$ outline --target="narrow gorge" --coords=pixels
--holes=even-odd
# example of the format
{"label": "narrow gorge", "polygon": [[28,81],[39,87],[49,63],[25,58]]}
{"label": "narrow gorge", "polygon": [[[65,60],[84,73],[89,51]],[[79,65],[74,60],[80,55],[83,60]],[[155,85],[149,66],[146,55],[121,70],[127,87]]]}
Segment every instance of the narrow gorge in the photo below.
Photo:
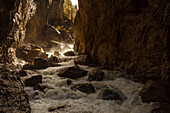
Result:
{"label": "narrow gorge", "polygon": [[0,113],[91,113],[170,113],[170,83],[170,0],[77,0],[1,0],[0,3]]}

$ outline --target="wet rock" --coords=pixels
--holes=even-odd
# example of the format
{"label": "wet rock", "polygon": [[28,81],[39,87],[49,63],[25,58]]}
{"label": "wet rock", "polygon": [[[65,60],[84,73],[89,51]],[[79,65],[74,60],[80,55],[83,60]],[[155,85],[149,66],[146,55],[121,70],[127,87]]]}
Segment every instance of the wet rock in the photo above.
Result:
{"label": "wet rock", "polygon": [[74,79],[77,79],[83,77],[87,75],[87,71],[74,67],[69,67],[61,71],[58,75],[58,76],[63,77]]}
{"label": "wet rock", "polygon": [[34,69],[44,69],[48,67],[48,61],[44,59],[40,58],[35,58],[33,62]]}
{"label": "wet rock", "polygon": [[48,111],[51,112],[55,111],[56,110],[62,110],[66,108],[66,107],[70,107],[70,105],[62,105],[58,106],[53,106],[48,108]]}
{"label": "wet rock", "polygon": [[166,103],[157,103],[156,107],[153,109],[151,113],[170,113],[170,105]]}
{"label": "wet rock", "polygon": [[56,56],[61,56],[59,52],[57,51],[55,51],[54,54]]}
{"label": "wet rock", "polygon": [[71,85],[73,81],[69,80],[66,81],[67,85]]}
{"label": "wet rock", "polygon": [[77,62],[77,64],[84,65],[86,64],[87,60],[87,55],[79,55],[77,56],[79,57],[75,58],[75,62]]}
{"label": "wet rock", "polygon": [[41,54],[36,57],[38,57],[44,59],[48,60],[46,59],[48,59],[48,54],[44,53],[41,53]]}
{"label": "wet rock", "polygon": [[90,94],[91,93],[95,93],[95,89],[93,85],[91,84],[86,83],[84,84],[76,84],[71,87],[72,90],[78,90],[84,93]]}
{"label": "wet rock", "polygon": [[72,51],[68,51],[63,54],[66,56],[75,56],[75,53]]}
{"label": "wet rock", "polygon": [[48,62],[55,63],[59,63],[59,59],[55,56],[52,55],[48,60]]}
{"label": "wet rock", "polygon": [[161,102],[170,103],[170,101],[167,94],[166,89],[164,87],[164,83],[161,81],[153,81],[151,80],[149,81],[144,85],[142,89],[139,93],[139,95],[140,95],[143,102],[148,102],[146,103],[153,102]]}
{"label": "wet rock", "polygon": [[42,83],[42,75],[36,75],[34,76],[33,76],[29,78],[28,78],[24,81],[25,85],[25,86],[29,86],[34,87],[39,85],[39,83]]}
{"label": "wet rock", "polygon": [[27,72],[23,70],[20,70],[19,73],[20,77],[23,77],[28,76]]}
{"label": "wet rock", "polygon": [[20,59],[24,60],[30,63],[32,63],[32,62],[36,57],[40,56],[44,58],[45,58],[45,56],[43,52],[42,54],[41,48],[35,45],[31,44],[27,43],[29,44],[25,44],[21,43],[20,46],[19,45],[16,49],[16,57]]}
{"label": "wet rock", "polygon": [[25,70],[30,70],[34,69],[34,66],[31,64],[25,64],[22,69]]}
{"label": "wet rock", "polygon": [[99,93],[99,98],[103,99],[104,100],[117,100],[124,101],[126,99],[125,95],[118,90],[116,89],[102,89]]}
{"label": "wet rock", "polygon": [[102,81],[104,79],[105,73],[102,71],[98,69],[96,70],[94,70],[89,74],[88,81],[92,82],[90,81]]}
{"label": "wet rock", "polygon": [[34,90],[40,90],[40,91],[44,92],[44,89],[47,88],[47,87],[39,83],[39,84],[34,86]]}

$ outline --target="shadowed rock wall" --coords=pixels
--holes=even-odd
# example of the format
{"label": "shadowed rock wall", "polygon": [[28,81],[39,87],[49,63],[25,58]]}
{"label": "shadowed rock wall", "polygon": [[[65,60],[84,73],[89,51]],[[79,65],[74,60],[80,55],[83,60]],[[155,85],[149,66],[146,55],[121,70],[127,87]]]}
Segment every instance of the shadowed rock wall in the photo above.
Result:
{"label": "shadowed rock wall", "polygon": [[[28,101],[28,97],[24,90],[24,86],[21,81],[19,76],[17,73],[16,69],[17,68],[12,65],[7,63],[8,62],[12,62],[13,59],[12,59],[14,51],[10,51],[13,50],[9,48],[15,48],[18,44],[20,41],[21,43],[25,36],[25,27],[30,18],[34,13],[36,9],[36,5],[34,4],[33,0],[0,0],[0,113],[30,113],[31,111],[30,105]],[[1,64],[1,63],[5,63],[3,64]]]}
{"label": "shadowed rock wall", "polygon": [[98,65],[102,65],[107,66],[111,69],[120,69],[128,72],[128,73],[147,77],[158,78],[163,77],[167,79],[170,74],[170,1],[168,0],[119,0],[83,0],[79,0],[79,10],[76,17],[75,24],[75,28],[77,37],[75,44],[75,51],[82,53],[88,54],[91,61],[90,62]]}
{"label": "shadowed rock wall", "polygon": [[8,53],[12,52],[8,49],[13,46],[15,48],[16,45],[24,39],[25,35],[25,27],[30,18],[34,13],[36,9],[36,5],[34,4],[33,0],[21,0],[23,1],[17,0],[1,0],[0,3],[0,61],[7,62],[8,62],[12,60],[10,54]]}

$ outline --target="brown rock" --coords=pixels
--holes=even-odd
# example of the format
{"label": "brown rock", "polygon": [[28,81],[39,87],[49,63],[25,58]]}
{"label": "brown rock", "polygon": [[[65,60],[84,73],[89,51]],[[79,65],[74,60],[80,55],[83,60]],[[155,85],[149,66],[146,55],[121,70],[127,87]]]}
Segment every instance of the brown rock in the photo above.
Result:
{"label": "brown rock", "polygon": [[24,83],[25,83],[25,86],[29,86],[34,87],[39,85],[39,83],[42,83],[42,75],[36,75],[31,77],[27,79],[26,79]]}
{"label": "brown rock", "polygon": [[72,51],[68,51],[63,54],[66,56],[75,56],[75,53]]}
{"label": "brown rock", "polygon": [[30,70],[34,69],[34,66],[31,64],[26,64],[23,66],[23,70]]}
{"label": "brown rock", "polygon": [[59,58],[57,58],[57,57],[52,55],[48,60],[48,62],[55,63],[59,63]]}
{"label": "brown rock", "polygon": [[109,67],[120,68],[125,71],[129,69],[131,73],[135,75],[146,76],[150,76],[155,78],[160,76],[165,78],[169,78],[170,72],[170,38],[170,21],[169,17],[170,9],[170,1],[168,0],[161,1],[139,0],[138,1],[132,0],[108,0],[110,1],[104,0],[79,0],[79,10],[76,17],[75,21],[75,25],[76,37],[74,49],[77,52],[82,53],[86,53],[89,57],[92,63],[103,66],[104,65],[108,65]]}
{"label": "brown rock", "polygon": [[27,72],[23,70],[20,70],[19,73],[20,77],[23,77],[28,76]]}
{"label": "brown rock", "polygon": [[78,90],[84,93],[90,94],[91,93],[95,93],[95,89],[93,85],[91,84],[86,83],[84,84],[76,84],[71,87],[72,90]]}
{"label": "brown rock", "polygon": [[[8,64],[7,69],[5,65],[3,65],[3,68],[0,65],[0,112],[3,113],[30,113],[31,111],[30,105],[29,103],[28,96],[24,90],[24,86],[19,76],[16,71],[8,67],[11,64]],[[3,69],[4,69],[2,73],[1,69]],[[16,68],[12,66],[14,69]],[[4,71],[5,70],[7,71]]]}
{"label": "brown rock", "polygon": [[156,108],[155,107],[152,111],[152,113],[170,113],[170,105],[165,103],[157,103]]}
{"label": "brown rock", "polygon": [[126,99],[125,95],[118,90],[114,89],[102,89],[99,93],[99,98],[103,99],[104,100],[119,100],[123,102],[125,99],[126,101]]}
{"label": "brown rock", "polygon": [[34,69],[44,69],[48,67],[48,61],[44,59],[40,58],[35,58],[33,62]]}
{"label": "brown rock", "polygon": [[164,84],[162,81],[151,81],[151,80],[147,82],[139,93],[139,95],[140,95],[143,102],[148,102],[146,103],[153,102],[161,102],[170,103],[170,101],[168,97],[167,93],[165,89]]}
{"label": "brown rock", "polygon": [[105,73],[102,71],[98,69],[96,70],[94,70],[89,74],[88,81],[92,82],[90,81],[102,81],[104,79]]}
{"label": "brown rock", "polygon": [[59,52],[57,51],[55,51],[54,54],[56,56],[61,56]]}
{"label": "brown rock", "polygon": [[87,71],[74,67],[69,67],[65,69],[58,74],[58,76],[63,77],[74,79],[77,79],[83,77],[87,75]]}

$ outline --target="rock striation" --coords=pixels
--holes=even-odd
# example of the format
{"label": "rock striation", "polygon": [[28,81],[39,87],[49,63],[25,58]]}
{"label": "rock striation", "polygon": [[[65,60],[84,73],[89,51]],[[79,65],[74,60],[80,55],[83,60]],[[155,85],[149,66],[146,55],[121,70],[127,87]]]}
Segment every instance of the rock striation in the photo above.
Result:
{"label": "rock striation", "polygon": [[15,71],[15,67],[11,65],[7,64],[9,65],[0,65],[0,113],[31,113],[31,110],[30,105],[28,100],[28,96],[25,92],[24,90],[24,86],[22,82],[21,81],[19,74]]}
{"label": "rock striation", "polygon": [[75,28],[76,34],[75,51],[86,54],[88,55],[90,60],[95,64],[100,65],[106,65],[113,68],[120,69],[127,72],[131,74],[148,77],[157,78],[162,78],[168,79],[170,74],[170,25],[170,0],[155,0],[157,1],[149,0],[112,0],[87,0],[79,0],[79,10],[76,17],[75,22]]}
{"label": "rock striation", "polygon": [[25,33],[26,29],[25,27],[27,23],[30,19],[30,17],[34,15],[36,9],[36,5],[33,0],[21,0],[23,1],[17,0],[1,0],[0,3],[0,61],[3,62],[8,62],[12,60],[13,52],[14,54],[13,49],[8,49],[12,47],[15,48],[18,43],[22,41],[25,37]]}

